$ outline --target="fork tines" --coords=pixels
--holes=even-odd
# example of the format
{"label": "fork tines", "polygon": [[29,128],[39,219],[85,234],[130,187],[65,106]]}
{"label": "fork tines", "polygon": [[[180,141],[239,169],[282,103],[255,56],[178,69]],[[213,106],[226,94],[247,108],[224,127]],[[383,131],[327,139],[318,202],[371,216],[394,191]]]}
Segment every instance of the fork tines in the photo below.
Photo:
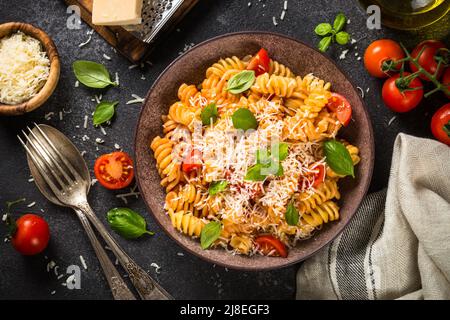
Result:
{"label": "fork tines", "polygon": [[28,134],[22,129],[23,139],[18,135],[17,137],[41,175],[52,190],[56,194],[60,192],[64,192],[79,180],[80,176],[66,157],[61,154],[47,134],[36,124],[32,130],[27,126]]}

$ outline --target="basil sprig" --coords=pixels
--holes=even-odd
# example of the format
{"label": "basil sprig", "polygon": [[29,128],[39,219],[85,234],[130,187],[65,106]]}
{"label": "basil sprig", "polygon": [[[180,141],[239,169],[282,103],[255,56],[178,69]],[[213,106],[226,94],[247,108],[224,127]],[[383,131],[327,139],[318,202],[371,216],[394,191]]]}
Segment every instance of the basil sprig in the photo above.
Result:
{"label": "basil sprig", "polygon": [[[256,164],[250,167],[247,172],[244,180],[251,181],[264,181],[268,175],[273,174],[276,176],[281,176],[285,173],[283,167],[280,162],[284,160],[288,157],[288,143],[278,143],[273,146],[273,149],[277,150],[273,155],[270,150],[260,149],[256,151]],[[272,168],[272,164],[276,164],[277,172],[270,171]]]}
{"label": "basil sprig", "polygon": [[96,106],[96,109],[93,116],[93,124],[95,125],[99,125],[111,120],[115,113],[115,107],[118,103],[118,101],[111,102],[103,101]]}
{"label": "basil sprig", "polygon": [[216,221],[211,221],[205,226],[204,227],[201,232],[200,241],[202,249],[207,249],[219,238],[221,233],[222,225],[220,222]]}
{"label": "basil sprig", "polygon": [[247,130],[252,129],[257,129],[258,125],[258,123],[255,117],[252,112],[248,109],[244,108],[240,108],[234,112],[232,116],[232,118],[233,126],[237,129]]}
{"label": "basil sprig", "polygon": [[112,229],[118,233],[123,237],[127,239],[134,239],[139,237],[145,234],[153,235],[154,233],[147,230],[146,227],[146,221],[141,215],[134,211],[128,208],[115,208],[110,210],[107,214],[107,218],[108,222]]}
{"label": "basil sprig", "polygon": [[200,115],[202,122],[203,125],[209,125],[217,120],[218,114],[217,106],[215,102],[213,102],[209,104],[202,110]]}
{"label": "basil sprig", "polygon": [[101,64],[91,61],[82,60],[78,60],[73,63],[72,67],[77,80],[86,86],[92,88],[104,88],[110,85],[117,86],[117,83],[111,81],[109,73],[105,66]]}
{"label": "basil sprig", "polygon": [[294,201],[290,201],[286,210],[285,217],[286,222],[291,226],[295,226],[298,224],[299,220],[299,213],[293,202]]}
{"label": "basil sprig", "polygon": [[228,185],[228,182],[224,180],[220,181],[215,181],[210,184],[208,191],[210,195],[215,195],[225,190]]}
{"label": "basil sprig", "polygon": [[318,44],[318,48],[321,52],[325,52],[334,41],[341,45],[344,45],[348,43],[350,39],[350,35],[343,30],[347,22],[347,19],[343,13],[339,13],[335,18],[333,25],[332,27],[330,23],[321,23],[316,26],[314,30],[315,33],[320,36],[323,37]]}
{"label": "basil sprig", "polygon": [[227,85],[227,89],[230,93],[234,94],[238,94],[244,92],[249,89],[254,83],[256,78],[255,73],[254,71],[250,70],[245,70],[235,75],[228,81]]}
{"label": "basil sprig", "polygon": [[350,154],[345,145],[335,140],[329,140],[324,143],[324,153],[326,157],[326,162],[329,167],[336,173],[340,175],[346,176],[351,175],[349,176],[355,177],[354,172],[354,167],[352,159]]}

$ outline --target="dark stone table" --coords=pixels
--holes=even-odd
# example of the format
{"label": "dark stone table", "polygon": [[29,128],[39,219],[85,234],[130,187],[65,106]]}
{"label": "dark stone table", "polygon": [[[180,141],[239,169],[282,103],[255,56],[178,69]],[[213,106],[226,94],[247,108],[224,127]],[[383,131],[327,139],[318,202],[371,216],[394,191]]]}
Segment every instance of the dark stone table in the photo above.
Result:
{"label": "dark stone table", "polygon": [[[112,151],[116,142],[127,152],[132,153],[134,131],[141,105],[125,105],[133,93],[143,97],[155,79],[164,69],[187,45],[196,44],[215,36],[230,32],[246,30],[264,30],[282,33],[314,45],[319,41],[313,30],[317,23],[332,20],[337,12],[342,11],[351,19],[347,29],[358,42],[351,46],[346,59],[338,60],[342,48],[335,46],[328,53],[346,72],[354,83],[366,91],[365,100],[374,127],[377,152],[371,192],[387,186],[393,142],[397,133],[402,132],[430,138],[429,123],[433,112],[447,100],[440,93],[410,113],[396,116],[383,105],[380,95],[382,82],[372,78],[365,72],[362,62],[357,60],[355,54],[362,55],[368,44],[376,38],[389,37],[402,40],[409,48],[422,39],[441,38],[448,42],[448,17],[432,27],[413,33],[399,32],[386,29],[371,31],[366,28],[366,14],[356,1],[290,0],[285,20],[279,20],[284,0],[202,0],[150,57],[153,66],[129,69],[130,63],[119,55],[101,38],[94,32],[91,42],[81,49],[77,46],[88,38],[86,24],[79,30],[70,30],[65,26],[68,15],[63,1],[33,0],[0,1],[0,22],[17,21],[32,23],[48,32],[58,47],[62,62],[61,79],[53,96],[43,107],[32,113],[21,117],[0,118],[0,204],[23,196],[28,200],[15,211],[16,218],[20,213],[32,211],[43,215],[50,225],[52,238],[49,246],[43,254],[33,257],[24,257],[15,252],[10,244],[2,242],[7,229],[0,225],[0,299],[110,299],[111,295],[89,241],[72,211],[54,206],[44,199],[33,184],[28,181],[30,177],[25,155],[16,137],[20,130],[34,122],[50,124],[66,133],[85,154],[90,169],[98,155]],[[186,252],[166,236],[152,219],[142,201],[130,199],[130,206],[146,216],[150,230],[156,231],[156,235],[135,241],[126,241],[114,234],[124,249],[177,299],[294,299],[296,266],[275,271],[254,273],[229,270],[209,264]],[[71,63],[79,58],[103,62],[112,73],[119,72],[121,85],[103,92],[105,99],[120,101],[117,111],[117,117],[105,136],[90,124],[88,129],[83,129],[83,117],[92,113],[96,104],[91,100],[96,92],[83,87],[74,88],[75,78],[71,70]],[[115,206],[123,206],[122,201],[116,198],[115,194],[95,184],[90,194],[90,202],[101,220],[105,221],[105,212]],[[57,279],[54,270],[46,271],[49,261],[55,261],[59,274],[64,274],[67,267],[74,264],[81,266],[80,255],[85,258],[88,269],[81,268],[81,290],[70,290],[62,285],[67,276]],[[97,136],[106,142],[98,146],[94,141]],[[279,23],[276,27],[271,20],[274,14]],[[51,112],[56,114],[48,120],[44,116]],[[157,274],[152,262],[161,267]],[[113,57],[111,61],[104,59],[103,54]],[[83,142],[83,135],[88,135],[91,139]],[[59,119],[59,111],[63,111],[63,120]],[[36,201],[31,209],[25,205]]]}

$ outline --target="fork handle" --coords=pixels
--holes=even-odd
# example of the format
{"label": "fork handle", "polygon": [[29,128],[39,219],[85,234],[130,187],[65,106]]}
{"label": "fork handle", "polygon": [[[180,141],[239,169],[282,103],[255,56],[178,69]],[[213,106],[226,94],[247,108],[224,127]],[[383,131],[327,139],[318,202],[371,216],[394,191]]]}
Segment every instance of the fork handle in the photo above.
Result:
{"label": "fork handle", "polygon": [[95,234],[85,214],[78,210],[75,210],[82,225],[88,236],[96,254],[102,268],[115,300],[137,300],[133,294],[129,289],[116,268],[109,258]]}
{"label": "fork handle", "polygon": [[154,280],[126,254],[122,248],[117,243],[104,226],[103,224],[97,217],[88,203],[86,202],[77,208],[83,212],[99,233],[113,252],[122,266],[128,274],[130,279],[139,295],[143,300],[172,300],[173,298]]}

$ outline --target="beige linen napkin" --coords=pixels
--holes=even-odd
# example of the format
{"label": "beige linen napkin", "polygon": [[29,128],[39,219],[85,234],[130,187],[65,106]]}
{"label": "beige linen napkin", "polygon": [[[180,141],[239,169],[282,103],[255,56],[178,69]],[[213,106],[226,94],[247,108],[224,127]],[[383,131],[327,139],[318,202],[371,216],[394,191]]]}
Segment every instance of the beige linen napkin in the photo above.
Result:
{"label": "beige linen napkin", "polygon": [[450,147],[436,141],[399,134],[395,143],[388,189],[367,196],[355,216],[339,237],[302,265],[297,273],[297,299],[450,299]]}

